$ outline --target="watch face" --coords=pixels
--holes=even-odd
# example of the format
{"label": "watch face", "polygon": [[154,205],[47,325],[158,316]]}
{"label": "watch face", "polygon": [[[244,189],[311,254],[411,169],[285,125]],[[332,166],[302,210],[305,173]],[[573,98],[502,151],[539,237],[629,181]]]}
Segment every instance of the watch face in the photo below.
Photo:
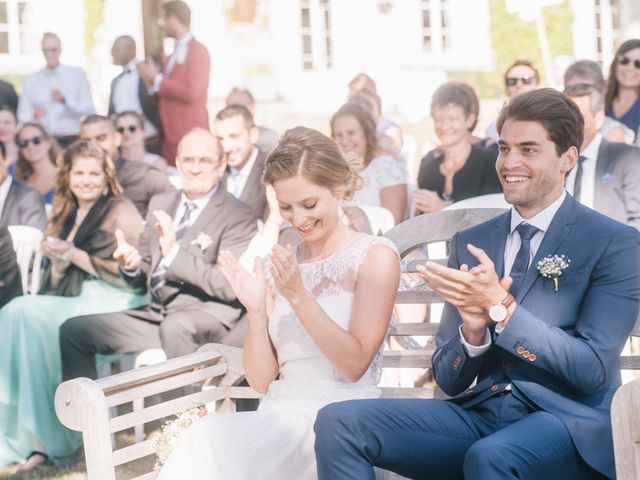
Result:
{"label": "watch face", "polygon": [[492,305],[489,310],[489,316],[492,321],[496,322],[500,322],[506,319],[507,315],[507,307],[500,303],[501,304]]}

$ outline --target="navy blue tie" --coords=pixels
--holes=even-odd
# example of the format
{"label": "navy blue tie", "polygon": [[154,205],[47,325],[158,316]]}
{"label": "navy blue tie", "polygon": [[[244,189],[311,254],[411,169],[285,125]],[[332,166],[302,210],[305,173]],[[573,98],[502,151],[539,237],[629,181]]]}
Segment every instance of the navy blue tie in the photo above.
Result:
{"label": "navy blue tie", "polygon": [[581,192],[583,172],[583,164],[586,159],[586,156],[579,156],[577,163],[576,170],[576,174],[574,184],[573,196],[577,201],[581,202]]}
{"label": "navy blue tie", "polygon": [[513,281],[510,291],[514,297],[516,297],[520,289],[529,265],[530,255],[530,242],[534,235],[540,230],[534,226],[526,223],[522,223],[516,227],[516,229],[520,235],[521,245],[510,272],[510,275]]}

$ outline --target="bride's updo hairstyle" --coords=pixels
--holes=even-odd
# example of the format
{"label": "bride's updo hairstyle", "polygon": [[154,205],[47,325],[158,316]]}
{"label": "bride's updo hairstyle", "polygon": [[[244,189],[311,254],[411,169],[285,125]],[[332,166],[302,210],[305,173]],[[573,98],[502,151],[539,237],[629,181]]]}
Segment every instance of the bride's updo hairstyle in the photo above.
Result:
{"label": "bride's updo hairstyle", "polygon": [[272,185],[276,181],[292,177],[299,174],[309,181],[329,189],[334,192],[340,192],[343,199],[351,199],[357,191],[362,187],[363,181],[359,173],[362,164],[360,158],[344,156],[335,142],[324,134],[309,128],[300,126],[288,130],[282,135],[277,146],[268,156],[262,180],[264,184]]}

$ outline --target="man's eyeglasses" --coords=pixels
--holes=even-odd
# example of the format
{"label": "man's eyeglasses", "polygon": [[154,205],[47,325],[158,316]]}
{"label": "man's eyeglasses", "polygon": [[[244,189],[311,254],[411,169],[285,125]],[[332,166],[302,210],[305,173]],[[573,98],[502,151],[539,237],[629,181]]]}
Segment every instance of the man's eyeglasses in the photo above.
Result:
{"label": "man's eyeglasses", "polygon": [[31,142],[35,146],[39,145],[47,139],[47,136],[43,135],[38,135],[40,136],[36,136],[29,139],[18,139],[16,142],[19,148],[24,148],[28,146]]}
{"label": "man's eyeglasses", "polygon": [[126,131],[124,130],[128,130],[129,133],[133,133],[137,131],[138,130],[138,126],[134,125],[130,125],[125,127],[124,126],[115,128],[120,134],[122,134]]}
{"label": "man's eyeglasses", "polygon": [[[622,65],[626,65],[632,62],[632,61],[629,57],[622,55],[618,57],[618,63]],[[636,69],[640,70],[640,60],[633,60],[633,65]]]}
{"label": "man's eyeglasses", "polygon": [[508,77],[505,79],[505,83],[507,87],[511,87],[516,86],[519,81],[524,85],[530,85],[535,81],[535,77],[531,76],[523,76],[521,77]]}

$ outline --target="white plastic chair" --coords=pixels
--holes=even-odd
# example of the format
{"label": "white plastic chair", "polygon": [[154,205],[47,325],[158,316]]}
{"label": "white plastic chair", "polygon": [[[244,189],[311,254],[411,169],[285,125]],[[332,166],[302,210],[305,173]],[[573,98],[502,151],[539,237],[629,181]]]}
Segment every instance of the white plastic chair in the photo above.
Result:
{"label": "white plastic chair", "polygon": [[477,196],[456,202],[448,206],[445,210],[449,210],[473,208],[502,208],[506,209],[511,207],[506,201],[502,193],[496,193],[494,194],[489,194]]}
{"label": "white plastic chair", "polygon": [[383,207],[364,205],[359,205],[359,208],[361,208],[368,218],[372,231],[374,235],[383,234],[395,226],[395,220],[392,213],[387,209]]}
{"label": "white plastic chair", "polygon": [[[43,233],[39,229],[29,226],[9,226],[8,229],[12,238],[13,247],[16,252],[17,262],[20,269],[22,287],[24,294],[28,293],[33,295],[37,294],[40,286],[40,281],[42,254],[41,244],[43,239]],[[29,275],[31,267],[31,282],[29,282]]]}

